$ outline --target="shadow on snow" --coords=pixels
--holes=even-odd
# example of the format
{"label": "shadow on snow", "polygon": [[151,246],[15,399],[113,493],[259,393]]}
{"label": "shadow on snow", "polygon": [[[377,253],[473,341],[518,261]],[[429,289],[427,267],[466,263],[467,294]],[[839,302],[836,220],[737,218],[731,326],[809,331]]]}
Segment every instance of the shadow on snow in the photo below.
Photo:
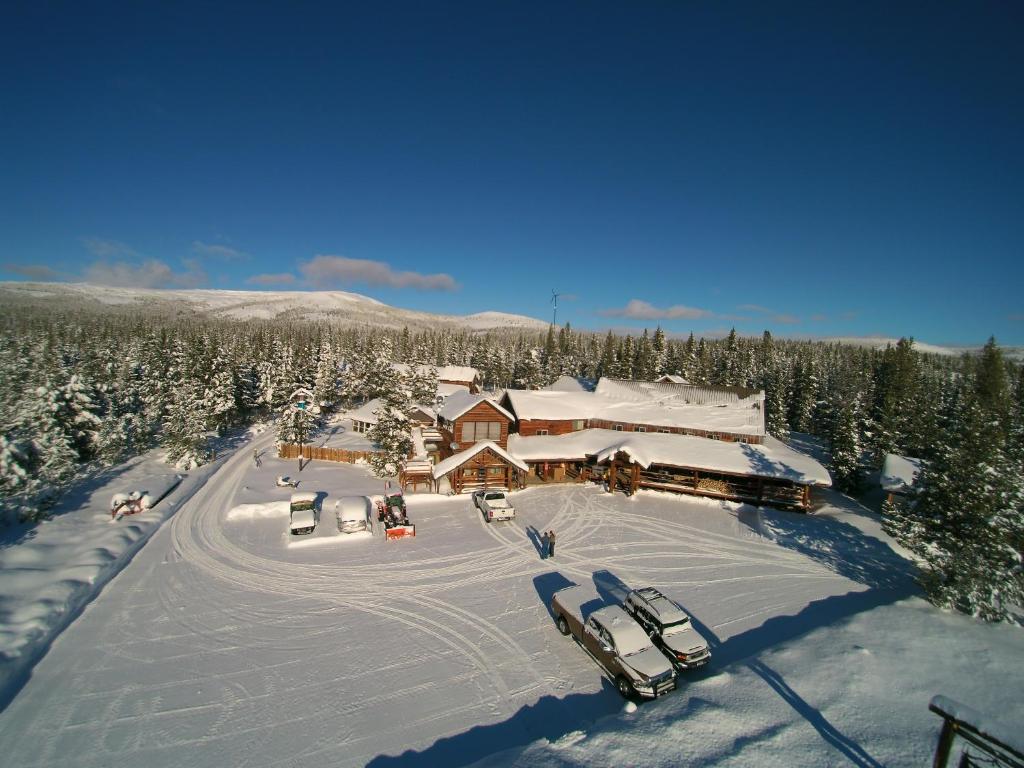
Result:
{"label": "shadow on snow", "polygon": [[442,765],[451,768],[473,764],[493,754],[512,748],[525,746],[541,738],[554,741],[598,719],[621,709],[621,698],[608,679],[603,679],[603,690],[593,694],[571,694],[563,699],[545,695],[534,704],[523,707],[507,720],[490,725],[477,726],[454,736],[442,738],[422,751],[408,750],[396,756],[380,755],[367,763],[368,768],[435,768]]}

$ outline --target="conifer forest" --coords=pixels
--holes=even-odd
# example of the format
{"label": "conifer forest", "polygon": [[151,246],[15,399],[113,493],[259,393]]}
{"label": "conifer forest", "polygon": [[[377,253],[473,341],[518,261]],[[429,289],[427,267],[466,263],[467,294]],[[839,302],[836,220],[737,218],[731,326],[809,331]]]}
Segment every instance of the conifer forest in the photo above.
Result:
{"label": "conifer forest", "polygon": [[[44,517],[72,481],[156,447],[164,448],[169,462],[185,470],[210,459],[210,439],[258,422],[276,422],[280,439],[307,435],[316,425],[289,420],[289,397],[300,388],[313,393],[313,420],[379,396],[399,410],[404,401],[423,401],[432,385],[414,372],[397,385],[391,362],[474,366],[481,374],[485,390],[544,387],[561,376],[649,380],[670,372],[696,384],[750,387],[765,390],[767,430],[784,440],[793,432],[816,435],[830,452],[834,488],[855,497],[888,452],[919,458],[923,468],[907,501],[883,509],[885,529],[919,558],[921,587],[934,603],[994,621],[1012,620],[1010,607],[1024,605],[1024,368],[1006,359],[993,339],[977,354],[958,357],[919,353],[908,338],[882,349],[822,342],[775,339],[767,331],[759,338],[667,338],[660,328],[635,336],[578,332],[567,326],[541,333],[514,331],[397,330],[274,320],[234,322],[199,317],[0,307],[0,509],[6,521],[30,521]],[[407,450],[408,444],[397,438],[395,450]]]}

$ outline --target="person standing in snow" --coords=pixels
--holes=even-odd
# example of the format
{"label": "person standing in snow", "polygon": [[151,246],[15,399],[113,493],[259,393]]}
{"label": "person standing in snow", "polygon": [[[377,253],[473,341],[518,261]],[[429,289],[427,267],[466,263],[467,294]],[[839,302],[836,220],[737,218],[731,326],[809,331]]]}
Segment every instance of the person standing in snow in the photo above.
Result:
{"label": "person standing in snow", "polygon": [[550,546],[547,530],[540,536],[541,546],[541,559],[547,559]]}
{"label": "person standing in snow", "polygon": [[550,530],[547,535],[548,545],[548,557],[553,559],[555,551],[556,536],[554,531]]}
{"label": "person standing in snow", "polygon": [[254,464],[257,468],[261,466],[261,462],[258,449],[254,448],[253,451],[253,456]]}

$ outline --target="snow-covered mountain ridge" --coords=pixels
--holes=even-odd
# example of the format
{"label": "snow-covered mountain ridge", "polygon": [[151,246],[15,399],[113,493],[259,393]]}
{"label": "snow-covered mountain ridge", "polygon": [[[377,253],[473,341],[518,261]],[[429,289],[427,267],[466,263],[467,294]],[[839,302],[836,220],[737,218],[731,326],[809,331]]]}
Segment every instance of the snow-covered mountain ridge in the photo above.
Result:
{"label": "snow-covered mountain ridge", "polygon": [[144,309],[155,312],[193,312],[200,315],[238,320],[255,319],[280,319],[317,321],[343,325],[371,325],[390,328],[445,327],[482,331],[501,329],[546,330],[547,322],[525,316],[498,312],[484,312],[468,315],[444,315],[397,308],[363,295],[341,291],[250,291],[195,289],[183,290],[99,286],[85,283],[56,283],[0,282],[0,301],[7,303],[22,301],[101,306],[111,309]]}

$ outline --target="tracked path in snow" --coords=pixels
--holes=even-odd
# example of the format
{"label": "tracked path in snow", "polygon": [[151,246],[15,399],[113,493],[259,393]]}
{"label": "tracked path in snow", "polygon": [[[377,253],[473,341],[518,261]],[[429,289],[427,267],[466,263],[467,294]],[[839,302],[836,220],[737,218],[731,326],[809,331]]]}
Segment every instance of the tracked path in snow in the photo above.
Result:
{"label": "tracked path in snow", "polygon": [[[682,585],[694,596],[713,585],[716,593],[703,618],[722,635],[805,603],[808,588],[819,594],[849,589],[835,574],[799,553],[737,530],[726,508],[653,498],[626,499],[583,486],[538,487],[516,495],[517,520],[487,525],[465,497],[412,507],[422,531],[414,540],[384,544],[379,538],[332,548],[292,549],[276,521],[230,522],[226,513],[242,499],[250,503],[261,481],[250,464],[251,445],[227,460],[215,479],[197,493],[70,631],[39,668],[39,677],[0,722],[0,736],[19,733],[9,757],[22,766],[300,765],[319,762],[342,766],[363,765],[378,755],[420,749],[483,724],[506,723],[501,733],[508,744],[524,743],[550,731],[552,717],[566,733],[622,706],[589,659],[554,630],[535,581],[555,575],[583,584],[602,571],[624,584]],[[332,494],[353,492],[364,475],[350,467],[336,470],[315,465],[303,477],[304,488],[324,481]],[[526,527],[558,532],[557,558],[542,561]],[[557,700],[583,693],[568,707],[533,716],[529,708],[545,696]]]}

